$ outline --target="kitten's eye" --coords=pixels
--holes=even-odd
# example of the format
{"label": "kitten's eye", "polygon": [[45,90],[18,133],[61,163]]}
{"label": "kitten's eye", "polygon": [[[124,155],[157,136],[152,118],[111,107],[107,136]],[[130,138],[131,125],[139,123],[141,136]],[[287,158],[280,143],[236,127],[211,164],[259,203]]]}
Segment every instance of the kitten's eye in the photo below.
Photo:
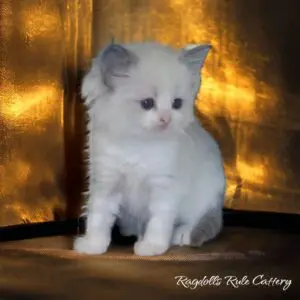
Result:
{"label": "kitten's eye", "polygon": [[145,99],[140,102],[143,109],[148,110],[152,109],[153,107],[154,109],[155,103],[155,102],[153,98],[147,98]]}
{"label": "kitten's eye", "polygon": [[173,100],[172,107],[174,109],[180,109],[182,106],[182,102],[184,101],[180,98],[176,98]]}

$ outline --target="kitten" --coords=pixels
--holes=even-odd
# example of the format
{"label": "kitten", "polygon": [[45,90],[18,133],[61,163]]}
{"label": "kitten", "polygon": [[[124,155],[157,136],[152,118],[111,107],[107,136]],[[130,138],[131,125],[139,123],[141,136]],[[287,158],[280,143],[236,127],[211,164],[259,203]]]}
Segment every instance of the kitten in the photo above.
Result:
{"label": "kitten", "polygon": [[217,144],[208,132],[203,129],[194,115],[194,102],[200,87],[202,66],[210,49],[210,45],[200,45],[178,50],[156,43],[139,43],[126,45],[112,44],[105,47],[93,61],[91,68],[84,78],[82,86],[82,95],[88,108],[89,120],[88,152],[89,156],[89,192],[86,206],[87,224],[86,234],[75,239],[74,248],[78,253],[101,254],[107,251],[111,241],[111,229],[116,221],[119,225],[123,235],[136,235],[138,239],[134,246],[134,253],[141,256],[161,255],[174,245],[200,246],[205,242],[214,238],[222,229],[222,212],[226,182],[224,174],[222,157]]}

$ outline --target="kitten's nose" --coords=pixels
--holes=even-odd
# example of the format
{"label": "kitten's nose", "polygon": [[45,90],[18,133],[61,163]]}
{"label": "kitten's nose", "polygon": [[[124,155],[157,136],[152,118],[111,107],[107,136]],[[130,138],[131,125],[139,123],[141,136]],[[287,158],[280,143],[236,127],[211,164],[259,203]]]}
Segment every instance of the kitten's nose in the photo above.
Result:
{"label": "kitten's nose", "polygon": [[166,125],[170,123],[171,119],[171,115],[169,114],[161,114],[159,120],[162,125]]}

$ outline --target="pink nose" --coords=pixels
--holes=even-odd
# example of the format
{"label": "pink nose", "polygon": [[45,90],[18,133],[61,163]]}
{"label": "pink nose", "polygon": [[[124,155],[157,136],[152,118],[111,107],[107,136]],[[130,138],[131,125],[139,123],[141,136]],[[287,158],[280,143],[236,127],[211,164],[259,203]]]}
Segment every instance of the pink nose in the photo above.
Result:
{"label": "pink nose", "polygon": [[171,116],[169,115],[161,115],[159,120],[162,125],[166,125],[170,123],[171,119]]}

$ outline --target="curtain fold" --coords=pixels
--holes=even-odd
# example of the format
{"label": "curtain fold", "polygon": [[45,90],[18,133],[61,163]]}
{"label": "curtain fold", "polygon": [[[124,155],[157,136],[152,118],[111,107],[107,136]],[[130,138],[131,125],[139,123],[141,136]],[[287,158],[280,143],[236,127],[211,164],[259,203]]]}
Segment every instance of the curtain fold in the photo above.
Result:
{"label": "curtain fold", "polygon": [[79,196],[72,198],[72,191],[77,190],[76,195],[81,196],[75,181],[80,181],[78,176],[70,176],[74,170],[79,174],[80,149],[74,149],[72,153],[77,161],[70,162],[70,147],[75,140],[79,140],[77,127],[81,119],[81,113],[76,102],[77,94],[76,85],[78,80],[79,70],[83,69],[90,60],[92,12],[92,0],[75,1],[71,0],[28,0],[24,1],[2,0],[0,6],[0,35],[1,41],[0,58],[0,193],[1,208],[0,213],[0,226],[9,225],[25,222],[51,221],[55,215],[65,217],[67,211],[72,213],[68,207],[75,207]]}

